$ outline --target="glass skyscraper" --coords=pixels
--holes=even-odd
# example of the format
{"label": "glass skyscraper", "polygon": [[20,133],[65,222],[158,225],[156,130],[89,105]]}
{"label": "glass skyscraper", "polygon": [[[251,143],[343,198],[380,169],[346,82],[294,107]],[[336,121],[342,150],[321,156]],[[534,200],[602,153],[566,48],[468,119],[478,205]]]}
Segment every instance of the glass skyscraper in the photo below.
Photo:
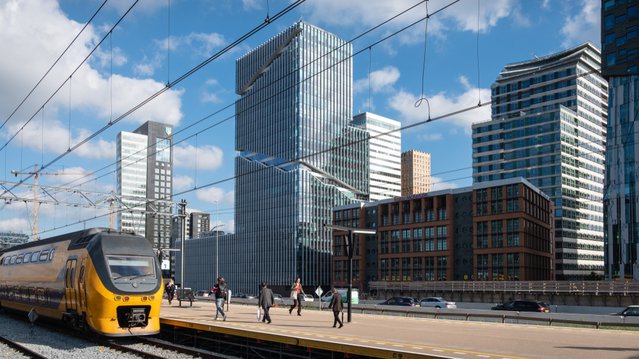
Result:
{"label": "glass skyscraper", "polygon": [[352,117],[352,46],[334,35],[307,23],[299,22],[239,59],[236,64],[236,93],[241,96],[236,105],[236,132],[235,235],[232,241],[225,244],[227,253],[220,253],[220,273],[235,291],[256,292],[259,282],[266,279],[273,288],[289,288],[296,276],[300,276],[304,285],[312,292],[311,286],[330,285],[332,232],[323,226],[331,223],[333,207],[359,200],[366,200],[369,181],[367,168],[368,132],[350,125]]}
{"label": "glass skyscraper", "polygon": [[639,148],[636,144],[639,139],[639,129],[637,125],[639,112],[639,0],[602,0],[602,7],[602,72],[609,82],[609,120],[607,132],[606,175],[604,198],[604,208],[606,248],[605,260],[606,264],[606,275],[608,279],[630,279],[639,280],[639,263],[638,259],[639,247],[639,199],[636,185],[639,174],[637,170],[639,155]]}
{"label": "glass skyscraper", "polygon": [[600,75],[600,52],[593,44],[587,43],[575,48],[533,60],[506,65],[492,87],[492,121],[473,125],[473,176],[475,183],[519,176],[524,177],[547,194],[553,200],[555,207],[555,272],[557,280],[580,280],[598,277],[604,275],[603,201],[604,157],[607,117],[607,83]]}

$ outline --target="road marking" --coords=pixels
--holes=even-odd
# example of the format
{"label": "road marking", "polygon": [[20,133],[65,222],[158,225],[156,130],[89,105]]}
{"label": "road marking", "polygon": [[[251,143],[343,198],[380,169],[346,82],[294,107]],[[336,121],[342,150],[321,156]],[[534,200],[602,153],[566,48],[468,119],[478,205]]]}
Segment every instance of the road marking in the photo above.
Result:
{"label": "road marking", "polygon": [[466,355],[466,353],[458,352],[453,352],[454,354],[465,355]]}

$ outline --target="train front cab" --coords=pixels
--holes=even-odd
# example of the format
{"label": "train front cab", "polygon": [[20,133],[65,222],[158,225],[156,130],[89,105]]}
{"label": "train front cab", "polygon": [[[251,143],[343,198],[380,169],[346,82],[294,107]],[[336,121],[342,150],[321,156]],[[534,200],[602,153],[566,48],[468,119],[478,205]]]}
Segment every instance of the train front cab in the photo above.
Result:
{"label": "train front cab", "polygon": [[[160,328],[159,316],[163,291],[160,272],[157,260],[145,239],[140,237],[126,236],[124,238],[103,233],[100,240],[93,242],[88,247],[88,256],[84,258],[69,257],[66,264],[65,285],[67,313],[82,313],[79,323],[85,322],[93,331],[106,336],[152,335],[158,333]],[[75,318],[67,318],[73,322]]]}

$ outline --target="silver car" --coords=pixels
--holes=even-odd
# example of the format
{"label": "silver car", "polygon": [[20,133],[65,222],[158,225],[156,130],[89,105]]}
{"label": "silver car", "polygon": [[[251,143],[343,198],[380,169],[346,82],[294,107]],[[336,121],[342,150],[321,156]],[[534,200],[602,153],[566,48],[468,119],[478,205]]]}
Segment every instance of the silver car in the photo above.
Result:
{"label": "silver car", "polygon": [[444,299],[445,298],[437,297],[429,297],[423,299],[418,303],[420,303],[420,307],[430,307],[439,309],[443,308],[450,309],[456,309],[457,307],[455,302],[451,302]]}

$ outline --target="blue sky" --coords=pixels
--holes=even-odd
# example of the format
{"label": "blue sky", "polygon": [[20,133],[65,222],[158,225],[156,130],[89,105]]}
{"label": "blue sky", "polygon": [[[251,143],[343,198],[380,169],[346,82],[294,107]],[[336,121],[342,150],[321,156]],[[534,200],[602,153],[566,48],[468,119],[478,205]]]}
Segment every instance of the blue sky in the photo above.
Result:
{"label": "blue sky", "polygon": [[[72,152],[66,151],[184,74],[293,2],[276,0],[140,0],[105,39],[111,28],[133,4],[133,0],[109,0],[72,46],[13,116],[10,115],[100,6],[104,0],[7,0],[0,2],[0,124],[7,122],[0,130],[0,182],[9,187],[22,176],[14,177],[10,170],[30,171],[34,164],[46,164],[63,155],[43,171],[56,174],[39,176],[41,186],[74,186],[88,193],[91,201],[101,201],[115,188],[115,141],[118,131],[132,131],[148,119],[175,125],[174,174],[174,194],[208,185],[173,199],[186,199],[191,207],[211,212],[215,222],[223,223],[226,230],[233,231],[234,120],[232,103],[236,100],[234,76],[236,59],[300,19],[325,29],[348,41],[416,4],[420,0],[309,0],[179,83]],[[422,94],[428,99],[433,117],[490,100],[490,87],[505,64],[550,54],[589,41],[599,46],[600,0],[478,0],[461,0],[429,18],[427,29],[424,21],[375,46],[371,45],[427,14],[424,2],[393,21],[353,42],[354,68],[354,115],[367,110],[409,125],[427,119],[427,106],[414,107]],[[437,189],[471,185],[471,123],[490,120],[489,105],[476,110],[402,131],[402,150],[415,149],[432,153],[432,171]],[[40,206],[39,227],[43,237],[89,227],[108,226],[108,216],[79,224],[85,219],[104,215],[108,210],[44,204]],[[31,203],[1,201],[0,206],[0,229],[30,233],[33,223]],[[82,203],[80,196],[51,189],[54,198],[64,203]],[[431,0],[427,2],[430,15],[454,0]],[[21,197],[32,197],[32,187],[20,186],[11,191]],[[81,67],[77,67],[104,37],[102,44]]]}

